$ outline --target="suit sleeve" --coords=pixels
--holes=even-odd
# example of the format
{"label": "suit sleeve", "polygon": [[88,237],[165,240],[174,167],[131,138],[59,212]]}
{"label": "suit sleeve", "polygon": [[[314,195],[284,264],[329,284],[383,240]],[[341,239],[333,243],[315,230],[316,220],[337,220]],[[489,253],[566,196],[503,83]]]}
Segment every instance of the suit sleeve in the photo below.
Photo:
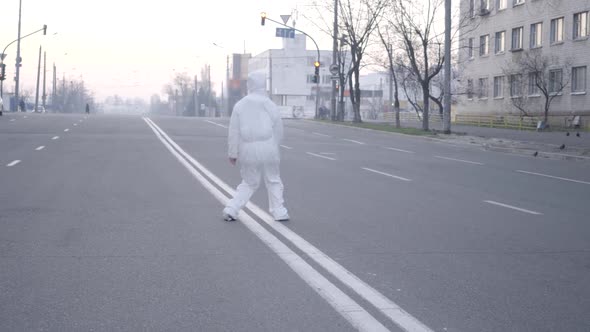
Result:
{"label": "suit sleeve", "polygon": [[283,130],[284,132],[283,124],[279,109],[274,104],[270,104],[272,105],[272,113],[274,117],[273,126],[273,135],[277,144],[281,143],[283,139]]}
{"label": "suit sleeve", "polygon": [[238,158],[239,148],[240,133],[239,132],[240,125],[239,124],[239,116],[238,112],[234,109],[231,116],[229,125],[228,136],[228,154],[229,158]]}

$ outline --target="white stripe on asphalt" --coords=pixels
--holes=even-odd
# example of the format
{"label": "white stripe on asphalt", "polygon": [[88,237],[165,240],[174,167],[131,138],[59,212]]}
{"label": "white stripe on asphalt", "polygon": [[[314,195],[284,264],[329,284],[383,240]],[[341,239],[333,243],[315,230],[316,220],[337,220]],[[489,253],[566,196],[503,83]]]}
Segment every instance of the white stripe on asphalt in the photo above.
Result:
{"label": "white stripe on asphalt", "polygon": [[342,140],[354,143],[361,145],[364,145],[365,143],[358,141],[350,139],[342,139]]}
{"label": "white stripe on asphalt", "polygon": [[534,175],[540,176],[557,179],[566,181],[590,185],[590,182],[583,181],[560,177],[549,175],[538,173],[525,171],[521,170],[517,170],[517,172]]}
{"label": "white stripe on asphalt", "polygon": [[59,136],[56,136],[52,137],[52,140],[56,140],[59,139]]}
{"label": "white stripe on asphalt", "polygon": [[326,159],[331,160],[337,160],[334,158],[328,157],[321,155],[309,152],[306,152],[307,154],[317,157]]}
{"label": "white stripe on asphalt", "polygon": [[77,123],[74,123],[73,126],[77,126]]}
{"label": "white stripe on asphalt", "polygon": [[489,200],[484,200],[484,202],[495,205],[511,209],[526,213],[532,214],[535,215],[542,215],[542,213],[521,208],[513,206],[506,204],[493,201]]}
{"label": "white stripe on asphalt", "polygon": [[39,151],[45,148],[45,146],[40,146],[38,147],[34,150]]}
{"label": "white stripe on asphalt", "polygon": [[15,120],[16,119],[11,119],[10,122],[14,122]]}
{"label": "white stripe on asphalt", "polygon": [[332,137],[328,135],[315,132],[312,133],[315,135],[325,137]]}
{"label": "white stripe on asphalt", "polygon": [[294,148],[284,145],[279,145],[282,147],[288,149],[292,149]]}
{"label": "white stripe on asphalt", "polygon": [[13,161],[5,166],[10,167],[11,167],[16,165],[22,161],[20,160],[15,160]]}
{"label": "white stripe on asphalt", "polygon": [[25,119],[28,117],[26,116],[22,117]]}
{"label": "white stripe on asphalt", "polygon": [[[263,227],[244,211],[241,211],[238,217],[240,221],[274,252],[315,291],[323,298],[354,327],[362,331],[389,331],[384,326],[357,303],[333,284],[271,233]],[[178,160],[209,192],[223,204],[228,202],[229,198],[218,189],[182,156],[187,154],[177,145],[152,121],[148,118],[143,118],[165,146]]]}
{"label": "white stripe on asphalt", "polygon": [[443,159],[447,160],[460,162],[472,164],[479,165],[485,165],[482,163],[465,160],[452,158],[440,156],[435,156],[435,158]]}
{"label": "white stripe on asphalt", "polygon": [[[346,269],[310,243],[282,224],[276,222],[269,214],[253,203],[249,202],[245,206],[255,214],[270,227],[287,239],[300,250],[304,252],[314,261],[348,287],[379,310],[393,322],[405,331],[428,332],[432,332],[432,330],[412,316],[395,303]],[[146,121],[150,122],[159,130],[161,134],[184,158],[226,192],[230,195],[234,195],[235,191],[181,148],[150,119],[146,117]]]}
{"label": "white stripe on asphalt", "polygon": [[70,129],[65,129],[64,132],[68,132],[69,130]]}
{"label": "white stripe on asphalt", "polygon": [[219,124],[215,122],[207,120],[204,121],[207,122],[211,124],[213,124],[217,126],[219,126],[223,128],[226,128],[227,130],[228,127],[224,125]]}
{"label": "white stripe on asphalt", "polygon": [[412,154],[416,152],[401,149],[389,147],[384,147],[385,149],[401,152],[407,153],[411,153]]}
{"label": "white stripe on asphalt", "polygon": [[386,173],[372,169],[368,168],[362,168],[362,169],[375,173],[383,175],[397,179],[405,181],[411,181],[413,180],[401,177]]}

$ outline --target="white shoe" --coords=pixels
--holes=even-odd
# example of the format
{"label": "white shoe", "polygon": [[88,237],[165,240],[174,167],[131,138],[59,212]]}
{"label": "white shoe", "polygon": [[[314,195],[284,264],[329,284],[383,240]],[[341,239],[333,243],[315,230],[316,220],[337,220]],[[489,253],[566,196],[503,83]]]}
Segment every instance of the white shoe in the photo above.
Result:
{"label": "white shoe", "polygon": [[231,215],[227,213],[223,213],[223,219],[226,221],[234,221],[237,219]]}
{"label": "white shoe", "polygon": [[275,221],[283,222],[284,221],[289,221],[290,219],[289,215],[287,214],[284,215],[284,216],[277,218],[275,218]]}

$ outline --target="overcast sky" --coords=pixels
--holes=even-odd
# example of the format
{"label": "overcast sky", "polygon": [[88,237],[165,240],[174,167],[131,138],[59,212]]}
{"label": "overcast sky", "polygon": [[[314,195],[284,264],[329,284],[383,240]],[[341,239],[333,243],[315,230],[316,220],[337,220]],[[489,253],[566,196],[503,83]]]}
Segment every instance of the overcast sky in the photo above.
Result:
{"label": "overcast sky", "polygon": [[[281,40],[274,36],[274,24],[260,25],[260,11],[266,11],[269,17],[280,20],[280,14],[290,14],[296,6],[300,12],[311,11],[308,0],[263,0],[259,1],[247,0],[103,0],[99,1],[81,0],[22,0],[22,36],[41,28],[44,23],[48,25],[47,37],[39,33],[22,40],[21,47],[23,62],[21,73],[21,89],[34,90],[39,46],[47,51],[48,86],[51,79],[51,65],[55,61],[60,79],[65,72],[66,78],[83,77],[88,87],[94,91],[99,100],[116,93],[125,97],[141,97],[147,99],[153,93],[161,93],[163,85],[170,81],[175,71],[185,71],[192,75],[206,63],[211,64],[212,75],[218,90],[225,75],[227,54],[243,52],[245,40],[246,52],[256,54],[270,48],[281,48]],[[17,38],[19,0],[2,0],[0,26],[0,48]],[[331,40],[300,15],[297,26],[317,38],[321,49],[331,49]],[[4,91],[12,91],[16,50],[16,42],[6,50],[7,78]],[[224,48],[215,47],[214,42]]]}

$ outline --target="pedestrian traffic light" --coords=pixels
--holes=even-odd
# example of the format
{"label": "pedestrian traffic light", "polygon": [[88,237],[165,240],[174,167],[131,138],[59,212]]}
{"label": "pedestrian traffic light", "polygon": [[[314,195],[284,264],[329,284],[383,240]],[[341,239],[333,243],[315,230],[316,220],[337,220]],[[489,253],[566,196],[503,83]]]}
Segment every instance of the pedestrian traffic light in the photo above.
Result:
{"label": "pedestrian traffic light", "polygon": [[267,13],[263,12],[261,14],[261,25],[264,26],[265,24],[266,14]]}
{"label": "pedestrian traffic light", "polygon": [[44,25],[43,28],[43,35],[46,35],[47,25]]}
{"label": "pedestrian traffic light", "polygon": [[0,81],[6,80],[5,79],[5,69],[6,65],[3,63],[1,64],[0,65]]}

